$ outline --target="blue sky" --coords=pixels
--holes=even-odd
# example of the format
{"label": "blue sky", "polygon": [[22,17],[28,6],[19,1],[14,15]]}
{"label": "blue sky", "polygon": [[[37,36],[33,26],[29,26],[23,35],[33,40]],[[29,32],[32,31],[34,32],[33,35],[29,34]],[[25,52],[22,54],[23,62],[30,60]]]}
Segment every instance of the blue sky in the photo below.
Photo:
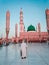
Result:
{"label": "blue sky", "polygon": [[[19,20],[20,14],[19,16],[20,12],[20,8],[22,7],[23,11],[23,15],[24,19],[23,19],[26,31],[27,29],[27,27],[31,24],[36,27],[34,28],[36,28],[38,23],[40,22],[41,26],[41,31],[47,31],[46,28],[46,20],[45,11],[48,7],[49,10],[49,0],[0,0],[0,38],[1,36],[5,37],[6,35],[6,11],[8,11],[9,9],[10,13],[10,28],[9,37],[11,37],[15,35],[15,24],[17,23],[19,27],[20,18]],[[19,30],[18,29],[18,31],[19,31]]]}

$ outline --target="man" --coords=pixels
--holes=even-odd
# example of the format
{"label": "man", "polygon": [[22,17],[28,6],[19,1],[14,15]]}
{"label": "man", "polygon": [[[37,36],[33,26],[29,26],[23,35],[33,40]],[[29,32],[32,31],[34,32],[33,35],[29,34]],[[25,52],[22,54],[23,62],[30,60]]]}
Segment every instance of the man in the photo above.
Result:
{"label": "man", "polygon": [[21,55],[22,59],[26,58],[27,46],[27,44],[23,41],[21,45]]}

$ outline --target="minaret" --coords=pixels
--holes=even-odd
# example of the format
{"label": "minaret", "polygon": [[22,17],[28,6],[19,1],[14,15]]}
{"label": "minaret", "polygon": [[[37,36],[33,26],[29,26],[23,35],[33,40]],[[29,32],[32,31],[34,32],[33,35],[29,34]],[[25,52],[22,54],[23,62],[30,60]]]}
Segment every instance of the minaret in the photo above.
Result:
{"label": "minaret", "polygon": [[19,36],[18,35],[18,24],[16,24],[15,27],[15,37]]}
{"label": "minaret", "polygon": [[40,23],[38,23],[38,31],[40,34]]}
{"label": "minaret", "polygon": [[48,39],[48,45],[49,43],[49,9],[46,9],[46,21],[47,27],[48,37],[47,41]]}
{"label": "minaret", "polygon": [[40,23],[38,23],[38,28],[39,40],[41,43],[41,36],[40,31],[41,33],[40,27]]}
{"label": "minaret", "polygon": [[49,10],[47,8],[46,11],[46,18],[47,28],[48,33],[49,31]]}
{"label": "minaret", "polygon": [[21,7],[20,12],[20,32],[24,32],[24,28],[23,17],[23,12]]}
{"label": "minaret", "polygon": [[6,13],[6,43],[8,43],[8,36],[10,28],[10,12],[8,10]]}

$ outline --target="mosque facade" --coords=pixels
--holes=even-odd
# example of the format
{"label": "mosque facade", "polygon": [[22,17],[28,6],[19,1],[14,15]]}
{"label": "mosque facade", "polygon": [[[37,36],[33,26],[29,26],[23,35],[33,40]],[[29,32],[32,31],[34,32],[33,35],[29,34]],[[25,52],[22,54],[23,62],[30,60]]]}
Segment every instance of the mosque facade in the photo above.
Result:
{"label": "mosque facade", "polygon": [[15,37],[12,38],[12,42],[22,42],[24,40],[27,42],[46,42],[48,40],[49,34],[49,10],[47,8],[46,10],[45,14],[46,12],[46,18],[47,28],[47,32],[41,32],[41,27],[39,22],[38,25],[38,31],[36,31],[34,26],[30,25],[28,28],[27,33],[25,30],[23,19],[23,12],[21,7],[20,14],[20,22],[19,23],[20,27],[19,38],[18,35],[18,24],[15,25]]}
{"label": "mosque facade", "polygon": [[[8,46],[8,43],[10,41],[10,42],[16,42],[17,44],[18,42],[22,42],[23,40],[25,40],[25,42],[46,42],[49,41],[49,9],[46,9],[45,14],[46,14],[46,26],[47,26],[47,32],[41,32],[41,25],[40,25],[40,22],[38,24],[37,30],[35,28],[33,25],[28,26],[27,31],[25,30],[24,22],[23,22],[23,11],[22,11],[22,8],[20,9],[20,22],[19,22],[19,26],[20,26],[20,32],[19,32],[19,36],[18,36],[18,24],[16,23],[16,25],[15,25],[15,37],[13,37],[10,39],[8,37],[9,36],[9,32],[10,32],[10,12],[9,11],[6,12],[6,38],[0,38],[0,44],[2,44],[2,42],[4,42],[4,40]],[[38,30],[38,31],[37,31]]]}

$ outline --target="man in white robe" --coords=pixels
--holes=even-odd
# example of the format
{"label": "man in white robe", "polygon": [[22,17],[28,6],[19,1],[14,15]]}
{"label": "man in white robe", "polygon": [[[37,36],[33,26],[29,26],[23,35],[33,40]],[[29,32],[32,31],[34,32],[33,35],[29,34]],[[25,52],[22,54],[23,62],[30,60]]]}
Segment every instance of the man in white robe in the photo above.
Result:
{"label": "man in white robe", "polygon": [[21,51],[22,59],[25,58],[26,58],[27,46],[26,42],[25,44],[24,42],[24,40],[21,45]]}

